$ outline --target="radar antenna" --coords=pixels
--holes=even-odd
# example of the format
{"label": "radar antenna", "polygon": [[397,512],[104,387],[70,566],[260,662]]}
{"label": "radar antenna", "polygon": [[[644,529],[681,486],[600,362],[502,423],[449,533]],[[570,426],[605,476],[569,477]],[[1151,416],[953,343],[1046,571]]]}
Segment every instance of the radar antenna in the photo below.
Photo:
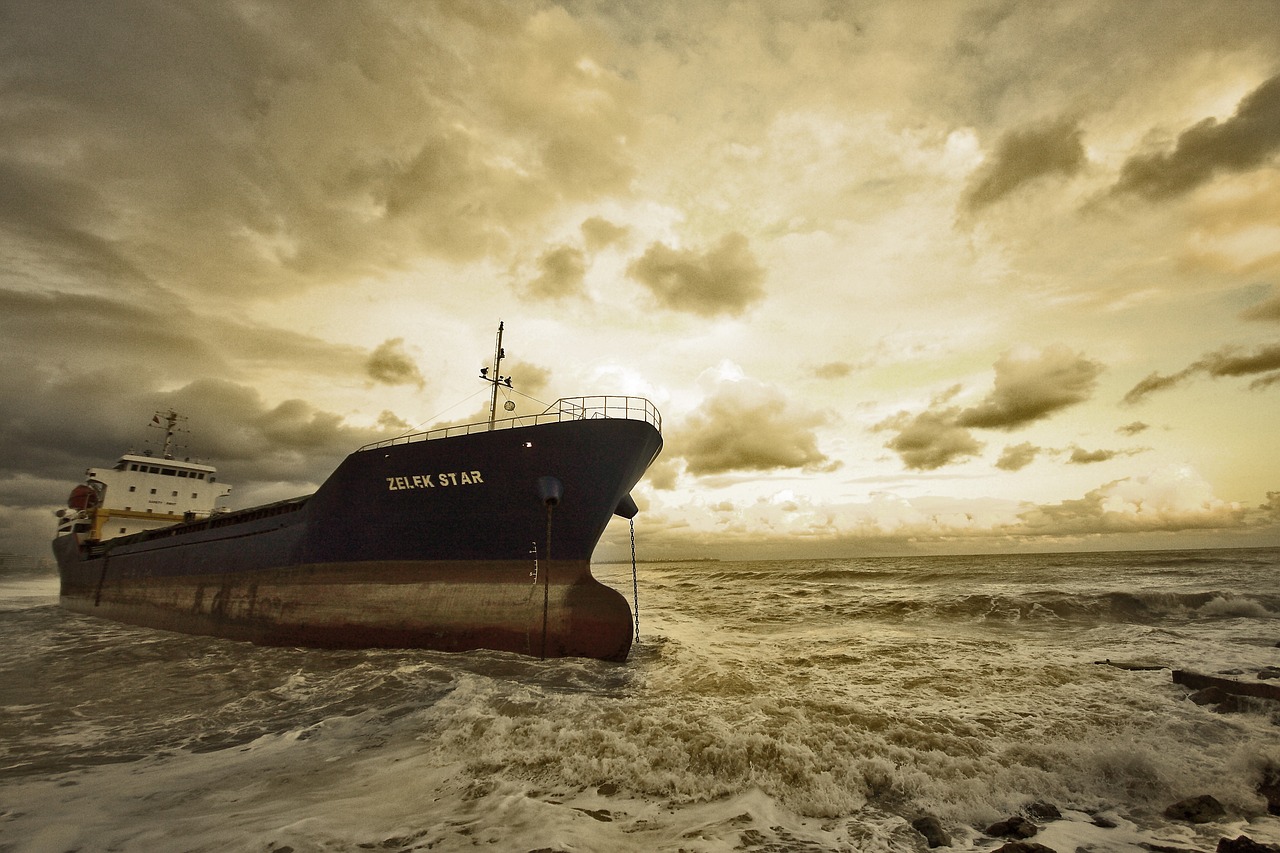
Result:
{"label": "radar antenna", "polygon": [[[505,355],[502,343],[504,324],[500,321],[497,333],[493,366],[491,376],[487,367],[480,370],[480,378],[492,384],[490,413],[488,425],[489,430],[493,430],[496,422],[497,403],[499,387],[511,388],[511,376],[504,377],[500,373],[500,364]],[[510,403],[507,408],[512,408]]]}

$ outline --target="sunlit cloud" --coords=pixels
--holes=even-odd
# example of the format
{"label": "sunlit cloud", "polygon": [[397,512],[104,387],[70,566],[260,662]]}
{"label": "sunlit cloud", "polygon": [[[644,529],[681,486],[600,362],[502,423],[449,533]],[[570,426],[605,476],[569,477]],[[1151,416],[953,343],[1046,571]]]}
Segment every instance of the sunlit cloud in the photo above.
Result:
{"label": "sunlit cloud", "polygon": [[725,236],[715,247],[705,251],[674,249],[660,242],[652,244],[643,255],[628,266],[628,274],[647,288],[663,307],[709,317],[721,314],[739,315],[764,295],[762,284],[765,272],[750,250],[746,237],[736,232]]}
{"label": "sunlit cloud", "polygon": [[737,471],[765,471],[785,469],[830,470],[836,466],[818,447],[816,428],[828,422],[828,415],[796,405],[777,389],[747,379],[722,383],[708,399],[679,426],[671,443],[684,458],[690,475],[703,475]]}

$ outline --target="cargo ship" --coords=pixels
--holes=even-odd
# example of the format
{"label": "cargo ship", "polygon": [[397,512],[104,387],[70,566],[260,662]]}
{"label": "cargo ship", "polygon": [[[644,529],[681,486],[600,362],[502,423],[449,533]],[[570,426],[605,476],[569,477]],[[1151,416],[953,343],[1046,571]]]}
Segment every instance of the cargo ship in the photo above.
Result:
{"label": "cargo ship", "polygon": [[345,459],[314,494],[236,511],[219,506],[231,491],[211,465],[173,458],[172,439],[179,416],[172,410],[153,419],[167,430],[161,454],[126,453],[110,468],[90,468],[61,511],[53,548],[60,572],[60,603],[69,610],[147,627],[276,645],[333,648],[425,648],[452,651],[489,649],[542,657],[585,657],[622,662],[629,654],[633,633],[632,612],[624,596],[591,576],[591,554],[613,515],[632,519],[638,511],[630,492],[662,449],[661,415],[649,400],[627,396],[561,398],[537,415],[497,418],[498,390],[512,385],[501,373],[503,326],[499,326],[492,373],[482,368],[480,377],[493,386],[488,420],[392,438],[359,448]]}

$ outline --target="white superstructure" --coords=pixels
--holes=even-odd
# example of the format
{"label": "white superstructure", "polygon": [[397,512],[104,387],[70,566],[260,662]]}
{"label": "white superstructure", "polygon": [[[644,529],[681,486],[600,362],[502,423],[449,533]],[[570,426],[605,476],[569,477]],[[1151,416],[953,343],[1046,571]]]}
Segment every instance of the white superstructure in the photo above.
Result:
{"label": "white superstructure", "polygon": [[[216,511],[225,510],[219,503],[231,493],[231,486],[218,482],[215,466],[171,458],[170,452],[175,425],[180,416],[171,411],[163,414],[166,436],[163,457],[126,452],[111,468],[87,469],[85,483],[72,490],[67,509],[59,510],[58,534],[77,534],[86,539],[106,540],[176,523],[207,517]],[[161,424],[161,415],[157,415],[152,424]]]}

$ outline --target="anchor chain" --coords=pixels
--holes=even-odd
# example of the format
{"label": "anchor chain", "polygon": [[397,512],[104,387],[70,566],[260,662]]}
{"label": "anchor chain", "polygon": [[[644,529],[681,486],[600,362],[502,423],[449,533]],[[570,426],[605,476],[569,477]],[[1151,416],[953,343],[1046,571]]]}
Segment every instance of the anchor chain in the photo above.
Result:
{"label": "anchor chain", "polygon": [[640,638],[638,599],[638,579],[636,559],[635,534],[634,516],[629,520],[630,524],[631,550],[633,582],[633,610],[635,622],[635,642],[639,642]]}

